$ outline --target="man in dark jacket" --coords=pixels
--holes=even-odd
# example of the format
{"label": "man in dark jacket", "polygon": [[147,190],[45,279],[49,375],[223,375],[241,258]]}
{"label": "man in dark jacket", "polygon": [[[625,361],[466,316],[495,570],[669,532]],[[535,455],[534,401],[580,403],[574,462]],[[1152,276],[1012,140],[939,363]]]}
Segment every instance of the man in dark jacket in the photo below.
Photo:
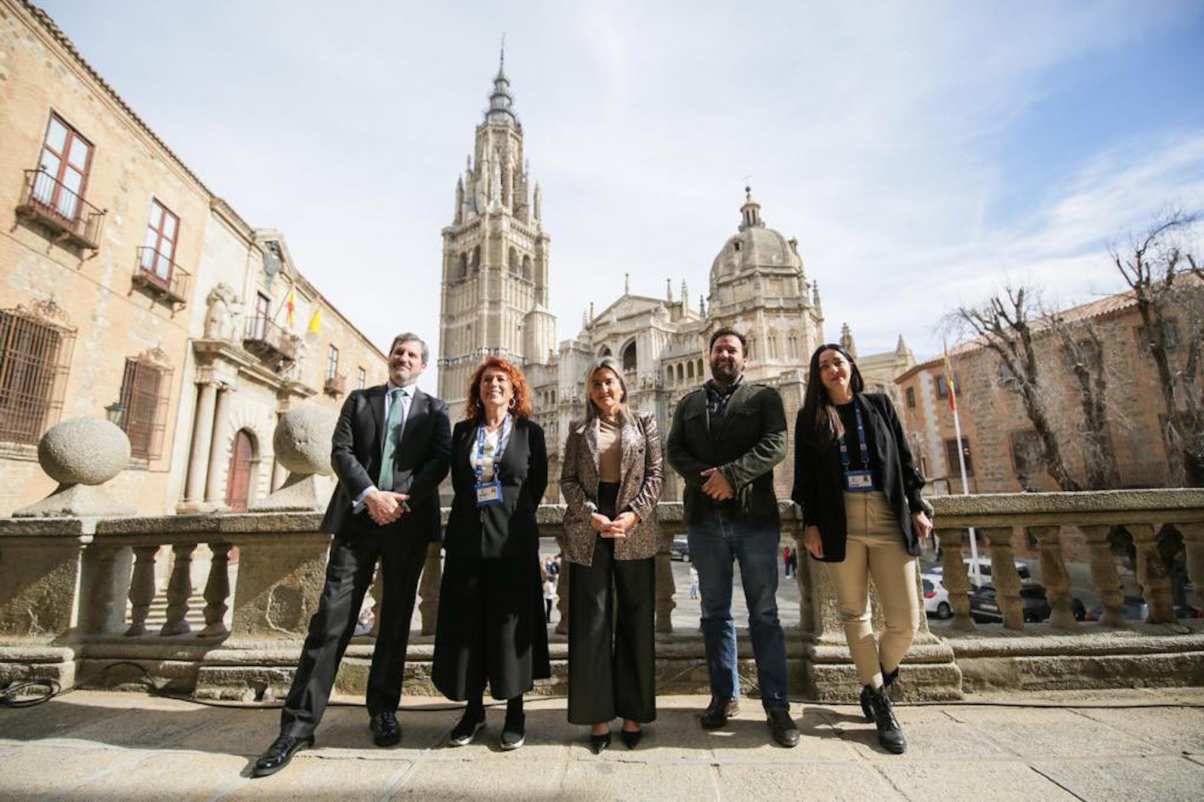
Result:
{"label": "man in dark jacket", "polygon": [[738,560],[749,616],[749,625],[762,699],[773,737],[781,746],[794,747],[800,737],[788,710],[785,641],[777,610],[777,557],[780,537],[777,499],[773,487],[773,469],[786,455],[786,421],[781,397],[773,387],[743,381],[746,344],[743,336],[729,327],[715,330],[708,343],[712,380],[684,397],[676,408],[667,444],[667,460],[685,481],[684,500],[691,560],[698,571],[702,596],[702,626],[707,653],[712,699],[700,722],[705,729],[720,729],[737,710],[739,683],[736,667],[736,633],[731,611],[734,561]]}
{"label": "man in dark jacket", "polygon": [[449,472],[450,427],[445,403],[420,391],[415,382],[428,363],[428,346],[413,333],[396,336],[389,352],[389,383],[351,392],[344,403],[332,440],[331,464],[339,481],[321,526],[333,535],[324,588],[310,625],[294,680],[282,712],[280,735],[254,765],[253,776],[267,776],[286,766],[296,752],[313,744],[313,735],[327,704],[341,658],[353,634],[362,602],[380,560],[383,588],[379,630],[370,669],[366,700],[374,742],[379,746],[397,745],[402,735],[395,713],[399,705],[409,631],[419,578],[429,542],[440,539],[439,484]]}

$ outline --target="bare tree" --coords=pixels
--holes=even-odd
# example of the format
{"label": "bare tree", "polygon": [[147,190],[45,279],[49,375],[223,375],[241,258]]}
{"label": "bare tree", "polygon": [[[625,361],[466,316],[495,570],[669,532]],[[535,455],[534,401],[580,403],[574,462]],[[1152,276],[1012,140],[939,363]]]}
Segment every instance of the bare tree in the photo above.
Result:
{"label": "bare tree", "polygon": [[[1201,341],[1204,337],[1204,301],[1201,286],[1204,274],[1195,255],[1181,245],[1182,240],[1192,232],[1199,220],[1199,215],[1176,212],[1157,223],[1123,255],[1112,250],[1113,263],[1131,289],[1143,324],[1144,344],[1157,372],[1165,410],[1164,435],[1171,485],[1204,486],[1204,412],[1201,408],[1199,378]],[[1181,366],[1174,365],[1169,352],[1185,345],[1186,355]],[[1176,319],[1188,334],[1185,343],[1179,340]]]}
{"label": "bare tree", "polygon": [[1009,376],[1008,384],[1021,398],[1025,411],[1037,434],[1041,448],[1041,457],[1047,472],[1063,491],[1080,491],[1083,487],[1068,470],[1051,418],[1033,341],[1033,324],[1037,309],[1032,290],[1023,286],[1014,289],[1008,286],[1002,296],[996,295],[979,307],[960,307],[947,318],[948,324],[977,339],[1000,358]]}

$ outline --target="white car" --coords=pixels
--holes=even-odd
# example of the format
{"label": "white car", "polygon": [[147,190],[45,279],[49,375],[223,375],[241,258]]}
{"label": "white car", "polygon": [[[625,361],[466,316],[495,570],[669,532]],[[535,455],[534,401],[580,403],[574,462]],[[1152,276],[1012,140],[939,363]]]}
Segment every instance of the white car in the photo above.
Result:
{"label": "white car", "polygon": [[[992,583],[992,564],[989,557],[981,557],[977,560],[979,572],[977,582],[972,571],[972,561],[969,557],[963,559],[971,587],[975,588]],[[1018,574],[1022,582],[1028,582],[1032,580],[1031,571],[1028,564],[1016,559],[1014,563]],[[938,565],[927,570],[923,576],[941,578],[943,574],[943,567]]]}
{"label": "white car", "polygon": [[952,610],[948,593],[939,574],[927,573],[922,575],[922,581],[925,613],[930,615],[935,614],[937,618],[944,620],[952,617]]}

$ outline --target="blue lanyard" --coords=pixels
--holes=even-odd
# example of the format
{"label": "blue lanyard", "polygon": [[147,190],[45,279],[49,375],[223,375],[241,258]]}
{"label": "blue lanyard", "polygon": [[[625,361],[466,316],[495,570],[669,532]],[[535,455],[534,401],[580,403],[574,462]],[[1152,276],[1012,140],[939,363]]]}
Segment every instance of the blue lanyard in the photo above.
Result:
{"label": "blue lanyard", "polygon": [[[862,417],[854,398],[853,405],[863,470],[869,470],[870,465],[868,448],[865,435]],[[849,471],[851,462],[845,437],[841,437],[839,442],[842,466],[845,472]]]}
{"label": "blue lanyard", "polygon": [[[493,479],[497,480],[497,466],[501,459],[505,446],[508,442],[512,419],[508,413],[500,427],[496,450],[493,456]],[[478,484],[483,481],[484,471],[482,463],[485,449],[485,440],[486,436],[484,422],[477,427],[477,447],[475,465],[475,472]]]}

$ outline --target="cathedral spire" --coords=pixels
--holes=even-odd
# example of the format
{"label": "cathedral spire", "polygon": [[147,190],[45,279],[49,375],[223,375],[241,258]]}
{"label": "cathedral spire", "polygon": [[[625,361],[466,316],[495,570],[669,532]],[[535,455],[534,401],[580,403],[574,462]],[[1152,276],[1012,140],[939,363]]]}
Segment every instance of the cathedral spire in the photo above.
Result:
{"label": "cathedral spire", "polygon": [[509,82],[504,70],[504,36],[503,38],[499,61],[499,68],[494,81],[494,88],[490,95],[490,104],[485,116],[488,122],[511,123],[517,123],[517,118],[512,109],[513,99],[510,93]]}
{"label": "cathedral spire", "polygon": [[746,200],[744,204],[741,208],[742,220],[739,230],[741,231],[751,227],[764,227],[765,225],[760,216],[760,206],[751,196],[751,186],[745,185],[746,196]]}

